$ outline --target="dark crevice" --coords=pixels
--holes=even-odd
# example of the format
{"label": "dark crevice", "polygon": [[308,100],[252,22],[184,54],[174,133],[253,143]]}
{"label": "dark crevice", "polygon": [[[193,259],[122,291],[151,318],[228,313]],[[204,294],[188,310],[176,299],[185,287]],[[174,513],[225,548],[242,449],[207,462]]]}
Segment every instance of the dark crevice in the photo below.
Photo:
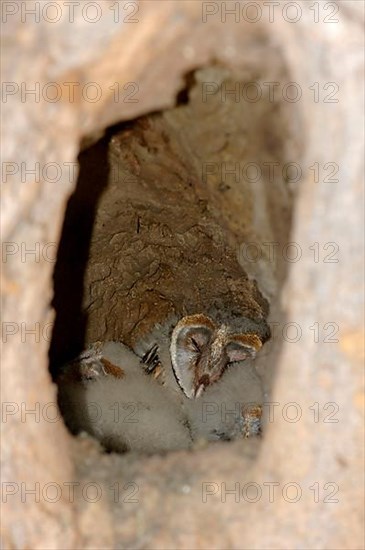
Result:
{"label": "dark crevice", "polygon": [[87,313],[82,311],[82,302],[84,290],[84,276],[89,258],[90,243],[99,199],[108,182],[109,174],[108,151],[109,133],[93,146],[81,152],[78,158],[80,169],[76,190],[70,198],[67,205],[64,224],[58,252],[54,275],[54,298],[52,304],[56,311],[56,315],[49,355],[51,373],[54,375],[59,365],[75,356],[84,348],[87,319]]}

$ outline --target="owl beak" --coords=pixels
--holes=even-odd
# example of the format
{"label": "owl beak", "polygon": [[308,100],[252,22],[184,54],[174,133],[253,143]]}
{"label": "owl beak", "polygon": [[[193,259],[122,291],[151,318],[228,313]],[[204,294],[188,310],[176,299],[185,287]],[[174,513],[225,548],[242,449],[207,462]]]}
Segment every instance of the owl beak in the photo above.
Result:
{"label": "owl beak", "polygon": [[194,395],[193,393],[194,398],[196,398],[200,397],[205,389],[205,385],[204,384],[200,384],[194,391]]}
{"label": "owl beak", "polygon": [[201,377],[200,378],[194,389],[193,393],[193,397],[196,398],[200,397],[206,388],[206,387],[210,385],[211,381],[209,375],[206,374]]}

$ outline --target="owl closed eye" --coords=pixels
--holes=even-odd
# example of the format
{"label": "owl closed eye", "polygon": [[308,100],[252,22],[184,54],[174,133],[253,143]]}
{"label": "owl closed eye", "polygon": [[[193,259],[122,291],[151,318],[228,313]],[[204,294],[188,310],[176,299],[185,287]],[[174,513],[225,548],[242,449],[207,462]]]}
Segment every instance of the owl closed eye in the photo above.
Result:
{"label": "owl closed eye", "polygon": [[225,325],[218,325],[205,315],[199,314],[185,317],[178,322],[172,333],[170,351],[173,370],[177,381],[184,394],[189,398],[198,398],[207,387],[219,380],[230,363],[243,361],[248,358],[254,358],[262,343],[259,337],[254,333],[240,334],[234,333]]}

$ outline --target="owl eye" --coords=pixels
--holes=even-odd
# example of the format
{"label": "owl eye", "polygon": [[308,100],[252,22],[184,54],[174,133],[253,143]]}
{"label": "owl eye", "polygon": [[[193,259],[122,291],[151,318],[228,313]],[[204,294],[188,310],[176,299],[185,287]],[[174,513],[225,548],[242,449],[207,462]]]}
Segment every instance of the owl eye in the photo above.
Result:
{"label": "owl eye", "polygon": [[197,341],[192,337],[191,338],[191,342],[195,352],[200,353],[201,349]]}
{"label": "owl eye", "polygon": [[[210,342],[215,325],[209,318],[196,315],[195,316],[185,317],[177,324],[172,333],[170,348],[170,352],[173,370],[178,383],[186,396],[191,399],[198,397],[197,390],[195,383],[196,366],[200,356],[205,348]],[[204,389],[203,383],[200,387]]]}
{"label": "owl eye", "polygon": [[226,351],[228,358],[228,364],[235,362],[243,361],[248,358],[254,358],[256,354],[256,350],[251,346],[247,345],[243,345],[235,342],[231,342],[226,346]]}
{"label": "owl eye", "polygon": [[194,327],[188,331],[186,335],[185,344],[190,352],[196,354],[200,354],[206,345],[209,343],[211,335],[211,331],[203,327]]}

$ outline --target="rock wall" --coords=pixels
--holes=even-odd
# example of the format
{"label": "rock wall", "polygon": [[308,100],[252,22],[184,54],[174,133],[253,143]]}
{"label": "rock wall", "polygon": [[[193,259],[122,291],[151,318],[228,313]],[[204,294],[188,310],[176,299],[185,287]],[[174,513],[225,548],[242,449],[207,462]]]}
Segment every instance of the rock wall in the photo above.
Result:
{"label": "rock wall", "polygon": [[[62,1],[44,11],[32,2],[3,2],[3,92],[4,110],[2,194],[3,283],[2,452],[4,548],[294,548],[363,548],[363,418],[364,408],[362,350],[362,194],[361,62],[363,4],[354,1],[307,4],[282,2],[273,14],[264,4],[234,3],[235,14],[228,15],[220,3],[195,1],[143,2],[103,2],[87,8],[85,2],[73,15]],[[274,296],[273,323],[279,323],[269,358],[276,376],[270,399],[276,403],[274,422],[269,415],[262,445],[244,442],[149,458],[101,454],[95,443],[87,439],[75,440],[68,434],[55,409],[56,392],[47,367],[54,313],[52,305],[55,243],[60,241],[67,202],[76,185],[78,151],[97,141],[107,126],[174,106],[185,79],[196,68],[218,66],[241,73],[240,82],[259,82],[268,99],[247,110],[246,124],[258,134],[243,134],[236,144],[255,158],[262,151],[274,154],[268,160],[294,161],[303,169],[284,220],[281,208],[285,201],[265,187],[251,192],[250,201],[264,201],[248,227],[260,231],[249,238],[260,246],[274,235],[295,242],[302,253],[299,261],[290,261],[280,253],[278,261],[251,262],[253,274],[277,285],[266,290]],[[207,184],[208,201],[226,231],[240,244],[247,238],[230,198],[222,202],[214,177]],[[289,321],[300,327],[300,338],[281,338],[283,326]],[[222,163],[224,146],[218,128],[216,146]],[[270,91],[279,93],[276,115],[270,100]],[[240,490],[239,495],[224,495],[225,488]],[[302,96],[295,102],[291,94],[299,91]],[[99,493],[90,495],[91,482]],[[39,16],[25,12],[40,9]]]}

